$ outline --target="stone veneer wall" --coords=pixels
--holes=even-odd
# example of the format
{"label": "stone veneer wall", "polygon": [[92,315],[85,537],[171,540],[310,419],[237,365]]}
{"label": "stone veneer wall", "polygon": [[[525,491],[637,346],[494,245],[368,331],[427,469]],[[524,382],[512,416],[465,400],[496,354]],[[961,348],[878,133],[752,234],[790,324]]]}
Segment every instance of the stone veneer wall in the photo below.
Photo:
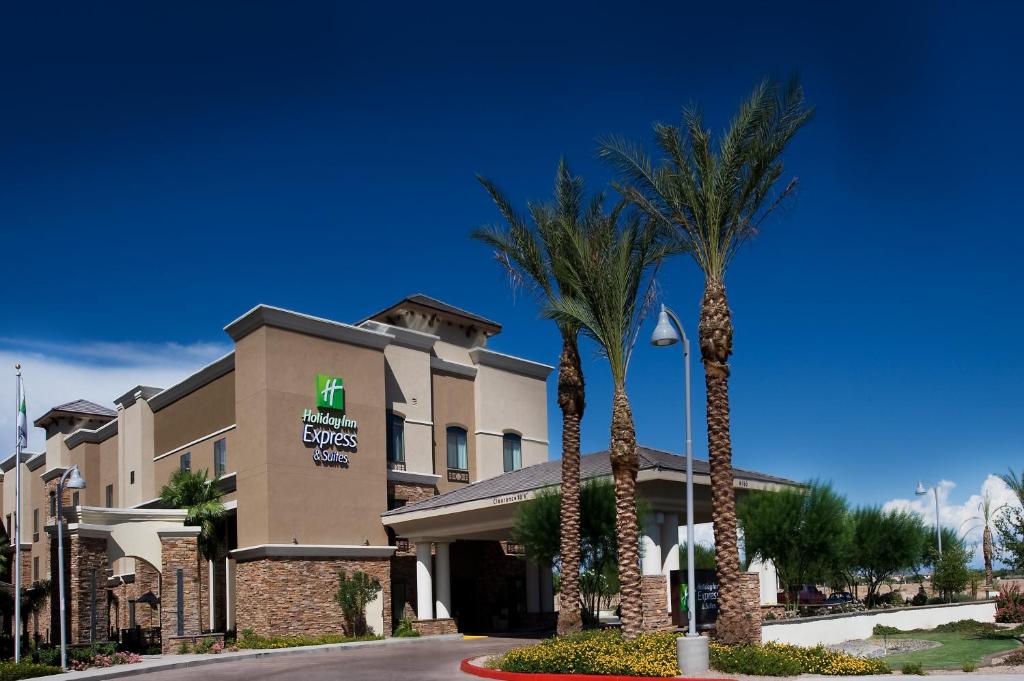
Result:
{"label": "stone veneer wall", "polygon": [[741,578],[741,590],[745,606],[745,625],[748,629],[749,640],[760,642],[761,638],[762,617],[760,587],[760,576],[756,573],[742,573]]}
{"label": "stone veneer wall", "polygon": [[67,557],[69,564],[70,579],[66,583],[69,596],[66,601],[70,632],[69,641],[76,643],[88,643],[108,640],[109,629],[106,584],[111,574],[106,551],[106,539],[80,536],[76,533],[69,536]]}
{"label": "stone veneer wall", "polygon": [[643,613],[643,629],[650,630],[666,631],[674,628],[668,606],[668,578],[664,575],[643,575],[641,581],[641,594]]}
{"label": "stone veneer wall", "polygon": [[[183,612],[183,636],[194,636],[203,632],[199,605],[202,593],[197,562],[197,543],[195,537],[161,537],[162,563],[162,587],[160,616],[163,654],[175,652],[171,638],[178,635],[177,626],[177,615],[180,608]],[[177,591],[177,569],[183,570],[183,602],[178,604]]]}
{"label": "stone veneer wall", "polygon": [[458,630],[454,619],[448,618],[442,619],[420,620],[411,621],[413,629],[423,636],[450,634],[457,634]]}
{"label": "stone veneer wall", "polygon": [[342,613],[334,598],[338,584],[338,574],[343,571],[349,574],[362,571],[379,580],[382,589],[378,597],[382,603],[384,631],[376,633],[388,636],[391,632],[391,580],[390,559],[283,558],[273,557],[237,563],[235,583],[238,595],[247,594],[236,601],[236,627],[239,632],[248,628],[261,635],[314,635],[328,633],[341,633],[343,629]]}

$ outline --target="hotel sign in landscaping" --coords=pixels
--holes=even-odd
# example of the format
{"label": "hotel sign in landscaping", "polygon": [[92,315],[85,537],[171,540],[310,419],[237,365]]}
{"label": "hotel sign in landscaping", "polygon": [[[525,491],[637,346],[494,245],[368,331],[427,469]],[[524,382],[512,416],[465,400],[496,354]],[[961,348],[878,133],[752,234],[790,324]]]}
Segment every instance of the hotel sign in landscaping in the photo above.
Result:
{"label": "hotel sign in landscaping", "polygon": [[356,451],[358,443],[357,422],[342,414],[336,414],[330,412],[343,412],[345,404],[343,381],[340,377],[318,374],[316,382],[316,395],[318,412],[307,408],[302,414],[302,442],[308,448],[312,448],[312,459],[317,464],[347,467],[349,460],[349,454]]}

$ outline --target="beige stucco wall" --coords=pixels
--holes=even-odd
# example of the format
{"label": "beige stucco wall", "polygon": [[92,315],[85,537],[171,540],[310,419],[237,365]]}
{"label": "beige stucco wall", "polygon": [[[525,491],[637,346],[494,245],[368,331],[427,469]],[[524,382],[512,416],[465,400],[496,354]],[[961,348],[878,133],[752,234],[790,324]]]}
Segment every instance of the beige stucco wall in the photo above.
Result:
{"label": "beige stucco wall", "polygon": [[432,432],[432,396],[430,358],[429,352],[397,345],[389,345],[385,350],[388,375],[385,386],[388,409],[405,417],[405,444],[406,470],[421,473],[432,473]]}
{"label": "beige stucco wall", "polygon": [[[386,545],[387,538],[379,519],[387,504],[385,437],[384,352],[265,326],[241,338],[235,346],[237,449],[246,453],[238,462],[238,546],[243,547],[269,543]],[[303,410],[316,408],[316,375],[320,373],[343,377],[347,416],[358,422],[358,445],[347,468],[318,465],[301,439]]]}
{"label": "beige stucco wall", "polygon": [[[116,486],[115,495],[115,503],[122,507],[132,507],[155,497],[153,474],[154,440],[154,415],[147,402],[140,397],[132,404],[126,408],[118,409],[118,442],[116,471],[121,484]],[[135,471],[135,484],[130,483],[132,470]]]}
{"label": "beige stucco wall", "polygon": [[222,376],[154,413],[155,450],[153,456],[158,456],[235,423],[235,378],[232,371]]}
{"label": "beige stucco wall", "polygon": [[518,433],[522,439],[522,467],[548,461],[546,381],[483,365],[477,365],[475,398],[476,427],[474,431],[477,449],[477,461],[480,480],[503,474],[503,435],[507,432]]}
{"label": "beige stucco wall", "polygon": [[188,451],[191,455],[191,467],[192,471],[206,470],[210,478],[214,478],[214,443],[222,438],[226,440],[227,473],[233,472],[236,460],[241,456],[234,448],[234,438],[235,428],[229,430],[212,434],[195,443],[160,456],[153,462],[154,468],[155,492],[153,496],[157,496],[161,487],[169,480],[173,472],[179,468],[181,456]]}
{"label": "beige stucco wall", "polygon": [[456,425],[466,429],[467,433],[467,452],[470,480],[475,482],[478,472],[475,439],[473,435],[475,427],[475,420],[473,400],[474,392],[473,379],[435,372],[433,376],[434,410],[434,463],[435,469],[440,478],[437,485],[441,493],[464,486],[467,483],[449,482],[447,476],[447,426]]}

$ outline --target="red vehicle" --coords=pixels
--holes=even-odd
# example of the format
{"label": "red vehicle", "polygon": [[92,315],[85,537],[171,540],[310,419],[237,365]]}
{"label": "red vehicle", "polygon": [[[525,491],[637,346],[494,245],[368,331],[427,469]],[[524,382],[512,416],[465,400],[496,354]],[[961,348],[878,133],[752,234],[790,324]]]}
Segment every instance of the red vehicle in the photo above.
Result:
{"label": "red vehicle", "polygon": [[[813,584],[806,584],[801,587],[797,594],[797,605],[820,605],[824,603],[825,599],[825,595]],[[790,594],[781,590],[778,594],[778,603],[787,604],[791,603]]]}

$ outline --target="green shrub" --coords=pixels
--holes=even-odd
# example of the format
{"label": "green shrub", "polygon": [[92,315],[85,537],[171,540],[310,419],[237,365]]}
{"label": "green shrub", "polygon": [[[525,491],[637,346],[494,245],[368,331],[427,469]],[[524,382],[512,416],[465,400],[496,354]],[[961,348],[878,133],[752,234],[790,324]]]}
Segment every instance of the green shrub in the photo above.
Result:
{"label": "green shrub", "polygon": [[923,671],[922,666],[918,663],[907,663],[902,666],[901,671],[902,675],[924,675],[925,672]]}
{"label": "green shrub", "polygon": [[381,636],[369,635],[358,637],[347,637],[342,634],[334,633],[323,634],[318,636],[299,635],[295,636],[275,636],[267,637],[254,634],[249,630],[245,630],[237,642],[237,648],[242,649],[273,649],[319,645],[381,639]]}
{"label": "green shrub", "polygon": [[959,633],[985,633],[1000,630],[994,623],[982,622],[968,619],[964,619],[949,623],[939,625],[934,628],[936,632]]}
{"label": "green shrub", "polygon": [[211,637],[204,637],[204,638],[197,640],[194,645],[194,652],[198,654],[206,654],[210,652],[214,645],[215,639]]}
{"label": "green shrub", "polygon": [[874,636],[887,636],[901,633],[901,630],[895,627],[879,624],[875,624],[872,631]]}
{"label": "green shrub", "polygon": [[349,636],[364,636],[367,632],[367,626],[365,616],[366,605],[375,599],[382,589],[379,580],[361,571],[354,572],[350,578],[345,572],[341,571],[338,575],[339,583],[334,599],[342,609],[345,626],[345,633]]}
{"label": "green shrub", "polygon": [[62,669],[58,666],[24,662],[18,663],[8,661],[6,662],[0,662],[0,678],[4,681],[18,681],[22,679],[29,679],[58,674],[62,673]]}
{"label": "green shrub", "polygon": [[738,646],[714,646],[711,655],[713,669],[727,673],[763,676],[799,676],[803,671],[800,661],[785,651],[763,646],[751,645],[742,645]]}
{"label": "green shrub", "polygon": [[962,671],[968,673],[973,672],[977,670],[977,665],[972,663],[964,663],[962,667]]}
{"label": "green shrub", "polygon": [[191,648],[187,640],[182,640],[179,644],[177,648],[176,653],[182,655],[191,653]]}
{"label": "green shrub", "polygon": [[407,618],[403,618],[395,630],[393,634],[394,637],[417,637],[421,634],[413,628],[411,620]]}

